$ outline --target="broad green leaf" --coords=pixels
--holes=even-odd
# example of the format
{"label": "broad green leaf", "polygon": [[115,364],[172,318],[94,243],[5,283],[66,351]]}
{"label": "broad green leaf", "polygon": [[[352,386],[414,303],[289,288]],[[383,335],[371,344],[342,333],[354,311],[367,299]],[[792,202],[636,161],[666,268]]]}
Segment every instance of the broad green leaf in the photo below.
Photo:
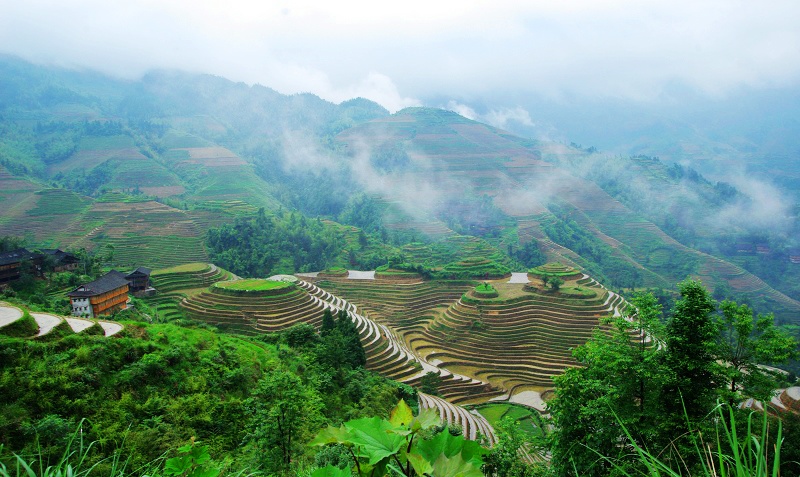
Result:
{"label": "broad green leaf", "polygon": [[441,421],[438,412],[432,408],[427,408],[429,409],[422,410],[412,423],[412,431],[418,431],[423,429],[427,429],[438,425]]}
{"label": "broad green leaf", "polygon": [[480,466],[476,466],[462,459],[460,454],[453,457],[449,458],[444,455],[440,455],[438,459],[434,462],[432,474],[436,477],[483,477],[484,475],[480,469]]}
{"label": "broad green leaf", "polygon": [[401,399],[394,409],[391,411],[390,418],[389,422],[394,426],[398,427],[402,426],[404,427],[408,426],[412,421],[414,417],[411,408]]}
{"label": "broad green leaf", "polygon": [[465,461],[472,462],[475,466],[479,467],[483,464],[482,456],[488,452],[476,442],[465,439],[461,436],[453,436],[448,432],[440,432],[430,439],[418,441],[414,447],[414,451],[422,456],[430,462],[435,462],[441,455],[450,458],[460,454]]}
{"label": "broad green leaf", "polygon": [[166,461],[164,469],[164,474],[172,476],[177,475],[181,475],[190,468],[192,464],[192,460],[191,456],[181,456],[177,457],[171,458]]}
{"label": "broad green leaf", "polygon": [[387,475],[389,469],[389,465],[391,461],[391,457],[386,457],[374,465],[363,463],[360,465],[361,471],[361,476],[378,477],[382,477]]}
{"label": "broad green leaf", "polygon": [[206,462],[210,460],[210,454],[208,450],[208,446],[203,446],[195,445],[192,449],[191,453],[191,457],[193,458],[195,465],[199,465]]}
{"label": "broad green leaf", "polygon": [[329,426],[320,431],[317,435],[308,445],[311,446],[321,446],[329,444],[351,444],[350,440],[351,436],[349,431],[343,426],[337,428],[335,427]]}
{"label": "broad green leaf", "polygon": [[341,469],[337,467],[332,465],[328,465],[328,466],[316,469],[311,475],[311,477],[351,477],[351,472],[349,468]]}
{"label": "broad green leaf", "polygon": [[367,458],[370,465],[374,465],[383,459],[398,452],[401,447],[406,441],[403,437],[392,432],[395,428],[388,421],[375,417],[348,421],[344,426],[350,431],[351,437],[350,441],[358,447],[358,453],[362,456]]}
{"label": "broad green leaf", "polygon": [[221,471],[221,469],[214,467],[210,467],[205,469],[196,469],[192,472],[191,477],[218,477]]}
{"label": "broad green leaf", "polygon": [[422,456],[418,454],[413,453],[409,453],[407,456],[408,460],[411,464],[416,473],[422,476],[426,474],[430,474],[432,472],[433,468],[432,464]]}

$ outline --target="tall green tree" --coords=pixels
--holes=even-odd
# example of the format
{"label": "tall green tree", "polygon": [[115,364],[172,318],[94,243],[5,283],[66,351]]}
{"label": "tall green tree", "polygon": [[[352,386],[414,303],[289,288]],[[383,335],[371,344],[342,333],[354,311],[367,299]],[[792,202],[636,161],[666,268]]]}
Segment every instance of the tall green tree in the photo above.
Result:
{"label": "tall green tree", "polygon": [[731,404],[739,403],[746,395],[766,402],[770,400],[775,386],[776,371],[762,365],[783,363],[798,356],[798,344],[796,339],[776,326],[772,314],[756,316],[752,309],[745,305],[726,300],[721,303],[721,313],[717,322],[719,329],[716,354],[725,364],[723,371],[730,383],[728,399]]}
{"label": "tall green tree", "polygon": [[681,298],[677,301],[673,310],[673,316],[666,326],[666,361],[671,372],[670,381],[661,396],[669,416],[682,420],[684,412],[690,420],[696,421],[704,417],[715,405],[718,390],[724,379],[716,362],[716,344],[718,329],[714,315],[717,303],[699,281],[689,279],[677,284]]}
{"label": "tall green tree", "polygon": [[611,329],[601,329],[584,345],[575,350],[574,356],[584,367],[570,369],[556,379],[556,397],[549,405],[554,421],[552,452],[554,468],[559,475],[607,475],[613,471],[642,465],[635,456],[633,443],[647,450],[678,472],[690,472],[702,464],[695,446],[698,434],[713,435],[714,424],[708,419],[720,398],[729,399],[734,405],[747,396],[766,400],[779,384],[770,370],[759,365],[763,363],[779,364],[796,354],[796,342],[775,327],[771,315],[755,317],[749,307],[731,302],[723,302],[720,315],[715,313],[717,304],[698,281],[688,280],[679,284],[680,298],[672,309],[672,317],[664,328],[661,323],[661,306],[652,294],[634,296],[630,301],[636,313],[607,321]]}
{"label": "tall green tree", "polygon": [[326,308],[323,313],[323,316],[320,330],[321,334],[325,335],[334,329],[335,325],[335,320],[333,314],[329,308]]}
{"label": "tall green tree", "polygon": [[546,427],[542,421],[538,422],[541,435],[533,437],[523,430],[520,422],[509,416],[505,416],[495,428],[498,437],[498,441],[484,458],[484,465],[482,469],[485,475],[495,477],[531,477],[547,475],[547,464],[543,463],[530,464],[521,458],[524,453],[532,454],[546,452]]}
{"label": "tall green tree", "polygon": [[254,443],[258,453],[257,458],[259,465],[268,472],[286,472],[298,456],[304,452],[304,445],[325,422],[321,412],[322,406],[320,398],[312,388],[305,386],[297,375],[285,369],[277,369],[265,375],[260,381],[254,393],[245,403],[250,416],[248,441]]}
{"label": "tall green tree", "polygon": [[560,475],[607,475],[614,467],[611,457],[617,465],[631,450],[619,443],[626,441],[622,425],[635,430],[638,439],[648,442],[656,440],[653,429],[639,424],[656,422],[660,417],[659,397],[668,373],[661,356],[663,347],[659,343],[661,310],[656,299],[650,293],[632,297],[635,313],[605,320],[610,328],[598,329],[589,342],[575,350],[574,356],[584,367],[568,369],[563,375],[554,378],[556,385],[556,397],[548,406],[555,422],[552,449],[554,467]]}

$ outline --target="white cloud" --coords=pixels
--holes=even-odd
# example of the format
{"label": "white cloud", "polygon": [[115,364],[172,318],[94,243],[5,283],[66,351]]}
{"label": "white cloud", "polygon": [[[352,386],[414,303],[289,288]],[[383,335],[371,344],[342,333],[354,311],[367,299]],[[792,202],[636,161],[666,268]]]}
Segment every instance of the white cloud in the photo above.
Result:
{"label": "white cloud", "polygon": [[506,107],[495,109],[491,109],[485,113],[479,113],[474,109],[467,105],[451,99],[444,108],[457,113],[469,119],[485,123],[501,129],[505,129],[509,127],[509,123],[515,122],[523,126],[534,127],[535,125],[528,111],[520,106],[512,108]]}
{"label": "white cloud", "polygon": [[489,124],[501,129],[504,129],[508,127],[509,122],[513,121],[525,126],[535,126],[528,111],[521,107],[518,106],[514,108],[503,108],[498,110],[492,109],[484,116],[484,120]]}
{"label": "white cloud", "polygon": [[445,108],[449,110],[457,113],[462,116],[472,120],[480,120],[480,117],[476,111],[470,107],[464,104],[462,104],[454,100],[450,100]]}
{"label": "white cloud", "polygon": [[443,94],[463,98],[489,95],[497,91],[556,96],[566,94],[601,95],[643,99],[657,98],[667,83],[681,83],[709,94],[723,95],[741,86],[766,87],[796,84],[800,78],[800,28],[800,3],[793,0],[722,0],[690,1],[582,0],[559,2],[540,0],[528,2],[466,0],[458,3],[412,0],[405,2],[366,4],[360,1],[322,2],[309,0],[243,1],[191,0],[110,2],[103,0],[0,0],[0,49],[36,61],[88,67],[119,75],[134,76],[149,68],[168,67],[207,72],[250,83],[261,83],[287,93],[309,91],[331,98],[353,93],[371,97],[393,110],[419,102],[413,99]]}

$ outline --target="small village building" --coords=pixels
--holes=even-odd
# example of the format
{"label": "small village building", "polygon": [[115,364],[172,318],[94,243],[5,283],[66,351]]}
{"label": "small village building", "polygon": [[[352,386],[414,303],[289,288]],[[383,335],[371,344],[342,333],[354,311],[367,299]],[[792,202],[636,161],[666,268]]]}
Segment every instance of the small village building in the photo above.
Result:
{"label": "small village building", "polygon": [[146,291],[150,288],[149,281],[151,270],[145,267],[138,267],[138,268],[124,277],[129,280],[131,293],[136,294]]}
{"label": "small village building", "polygon": [[41,249],[40,251],[44,257],[46,265],[49,260],[54,272],[72,271],[78,269],[79,260],[75,255],[65,252],[59,249]]}
{"label": "small village building", "polygon": [[794,249],[789,251],[788,258],[789,256],[789,262],[793,264],[800,264],[800,249]]}
{"label": "small village building", "polygon": [[0,253],[0,283],[7,283],[19,279],[23,270],[23,262],[30,262],[33,267],[33,272],[37,275],[41,275],[42,255],[31,252],[24,248],[20,248],[11,251]]}
{"label": "small village building", "polygon": [[92,282],[82,285],[66,295],[70,298],[72,306],[72,315],[94,317],[104,314],[108,314],[127,307],[128,300],[129,282],[125,275],[121,272],[114,270]]}

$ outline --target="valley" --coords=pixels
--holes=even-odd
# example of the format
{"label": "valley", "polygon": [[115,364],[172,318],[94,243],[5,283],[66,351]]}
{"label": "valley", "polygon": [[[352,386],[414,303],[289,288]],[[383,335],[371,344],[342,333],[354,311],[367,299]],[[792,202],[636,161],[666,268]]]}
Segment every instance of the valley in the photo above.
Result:
{"label": "valley", "polygon": [[[0,155],[0,235],[4,248],[62,249],[75,254],[76,267],[68,273],[15,262],[26,273],[0,286],[0,350],[9,364],[1,370],[0,388],[14,398],[0,407],[0,449],[30,450],[34,437],[55,425],[60,441],[45,448],[52,455],[85,416],[103,423],[89,431],[94,439],[110,443],[131,426],[133,459],[143,465],[195,435],[230,462],[279,475],[317,467],[358,458],[328,447],[317,453],[306,446],[324,426],[342,426],[410,405],[416,416],[439,415],[437,432],[480,442],[498,456],[505,445],[517,445],[504,456],[540,470],[573,451],[558,446],[593,434],[574,422],[592,422],[603,446],[626,439],[612,429],[676,414],[675,396],[698,393],[696,408],[708,413],[714,402],[762,411],[765,419],[798,414],[796,335],[800,334],[800,223],[797,205],[778,218],[761,212],[762,197],[706,177],[686,165],[643,155],[619,156],[543,138],[525,138],[444,109],[412,106],[392,112],[362,97],[335,104],[308,93],[290,95],[209,75],[156,70],[133,82],[32,64],[0,55]],[[152,268],[151,283],[156,291],[130,298],[131,307],[98,320],[69,319],[69,291],[113,269]],[[662,447],[671,437],[666,425],[640,438]],[[743,356],[726,355],[726,338],[753,347]],[[288,435],[279,414],[294,412]],[[613,404],[621,411],[618,423],[607,413]],[[763,363],[789,368],[769,374]],[[670,353],[688,343],[689,350],[677,358]],[[36,400],[40,391],[56,404]]]}

